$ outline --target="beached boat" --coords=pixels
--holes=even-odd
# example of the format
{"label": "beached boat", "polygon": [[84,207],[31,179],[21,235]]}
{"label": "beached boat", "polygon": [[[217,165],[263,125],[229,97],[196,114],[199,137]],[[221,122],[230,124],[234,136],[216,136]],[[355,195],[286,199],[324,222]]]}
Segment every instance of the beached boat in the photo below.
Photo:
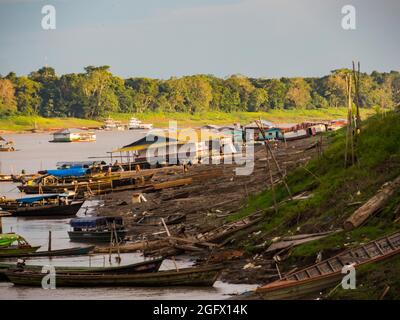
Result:
{"label": "beached boat", "polygon": [[14,216],[31,217],[62,217],[76,215],[83,203],[83,201],[68,201],[68,194],[48,194],[46,195],[42,195],[30,196],[17,199],[0,199],[0,206],[1,210],[9,212]]}
{"label": "beached boat", "polygon": [[[124,274],[147,273],[152,273],[158,271],[163,261],[163,258],[154,259],[148,260],[133,264],[115,266],[105,267],[93,267],[75,266],[77,267],[69,266],[55,266],[56,273],[81,274],[87,273],[92,274]],[[16,264],[0,263],[0,281],[7,281],[6,272],[10,270],[14,270],[18,268]],[[25,265],[22,270],[26,271],[41,272],[43,266],[39,265]]]}
{"label": "beached boat", "polygon": [[353,265],[355,268],[390,258],[400,253],[400,231],[396,233],[386,236],[357,247],[349,249],[333,257],[311,266],[287,275],[282,279],[263,286],[256,289],[256,293],[266,300],[285,299],[295,299],[312,297],[324,290],[339,284],[343,278],[342,268],[347,265]]}
{"label": "beached boat", "polygon": [[0,182],[13,182],[13,177],[12,175],[4,174],[0,174]]}
{"label": "beached boat", "polygon": [[25,258],[44,257],[67,256],[71,256],[86,255],[94,250],[95,246],[81,247],[54,250],[46,251],[37,251],[40,247],[32,247],[37,249],[33,251],[21,250],[11,252],[0,249],[0,258],[17,258],[21,257]]}
{"label": "beached boat", "polygon": [[53,140],[49,142],[92,142],[96,141],[96,135],[94,132],[90,131],[83,130],[77,129],[63,129],[65,130],[58,131],[54,133],[53,134]]}
{"label": "beached boat", "polygon": [[13,233],[8,233],[6,234],[0,234],[0,257],[6,257],[11,256],[31,254],[37,251],[41,246],[32,246],[21,236],[17,234]]}
{"label": "beached boat", "polygon": [[70,182],[65,182],[65,178],[57,178],[53,176],[43,176],[33,181],[29,181],[25,184],[18,186],[19,190],[27,194],[58,193],[63,193],[67,191],[73,191],[78,196],[83,196],[86,194],[101,194],[123,190],[127,190],[134,187],[142,185],[153,177],[154,173],[144,173],[133,171],[128,172],[123,172],[113,173],[109,175],[103,175],[98,179],[90,177],[82,177],[79,182],[77,178]]}
{"label": "beached boat", "polygon": [[145,216],[141,218],[135,223],[136,225],[151,226],[162,226],[162,223],[161,218],[163,218],[166,225],[170,225],[177,224],[184,222],[186,219],[186,215],[184,214],[176,214],[172,215],[169,215],[164,217],[160,216]]}
{"label": "beached boat", "polygon": [[82,242],[91,242],[95,243],[100,242],[111,242],[111,234],[113,233],[114,238],[116,232],[119,242],[123,241],[126,235],[127,231],[124,226],[122,217],[85,217],[83,218],[75,218],[70,220],[70,226],[72,227],[72,231],[67,231],[71,241]]}
{"label": "beached boat", "polygon": [[16,151],[14,147],[14,145],[13,141],[7,141],[2,137],[0,135],[0,152],[9,152]]}
{"label": "beached boat", "polygon": [[[213,286],[223,268],[221,265],[216,266],[208,266],[191,268],[187,268],[176,270],[161,271],[152,273],[128,274],[87,274],[89,273],[77,274],[57,273],[56,282],[56,287],[115,287],[119,286],[136,287],[156,287],[189,286],[203,286],[208,287]],[[42,286],[43,273],[28,271],[10,271],[6,271],[6,276],[14,285],[35,286]]]}

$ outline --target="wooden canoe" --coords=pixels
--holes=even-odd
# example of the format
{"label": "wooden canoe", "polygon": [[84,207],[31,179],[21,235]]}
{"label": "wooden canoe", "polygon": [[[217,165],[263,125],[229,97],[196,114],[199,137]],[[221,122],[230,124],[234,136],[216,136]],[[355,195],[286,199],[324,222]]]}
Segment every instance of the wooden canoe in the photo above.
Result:
{"label": "wooden canoe", "polygon": [[41,247],[39,246],[33,246],[28,245],[24,246],[14,246],[6,248],[0,248],[0,258],[3,257],[15,257],[33,254],[35,252]]}
{"label": "wooden canoe", "polygon": [[187,219],[185,214],[175,214],[173,215],[169,215],[165,217],[159,216],[145,216],[139,219],[135,224],[135,225],[142,226],[162,226],[161,218],[164,218],[165,223],[168,225],[178,224],[183,222]]}
{"label": "wooden canoe", "polygon": [[357,247],[349,249],[331,258],[325,260],[319,263],[290,274],[281,280],[276,281],[256,289],[256,293],[266,300],[285,299],[295,299],[311,297],[314,294],[339,284],[344,276],[341,272],[345,265],[353,264],[355,268],[364,265],[390,258],[400,253],[400,231],[378,239]]}
{"label": "wooden canoe", "polygon": [[[57,273],[56,278],[56,287],[117,287],[121,286],[136,287],[150,287],[193,286],[213,286],[223,268],[223,266],[210,266],[191,268],[185,268],[178,271],[175,270],[161,271],[153,273],[127,274],[113,274],[109,275],[105,274],[77,274]],[[33,286],[41,286],[44,274],[30,271],[10,271],[6,271],[6,276],[14,285]]]}
{"label": "wooden canoe", "polygon": [[87,247],[79,247],[63,249],[47,251],[37,251],[39,247],[30,247],[35,250],[28,251],[20,249],[14,252],[6,251],[10,249],[0,249],[0,258],[15,258],[22,257],[26,258],[37,257],[43,257],[66,256],[70,256],[85,255],[89,253],[94,250],[95,246],[89,246]]}
{"label": "wooden canoe", "polygon": [[73,202],[69,204],[51,204],[28,206],[20,206],[12,204],[5,204],[7,205],[0,204],[0,207],[4,210],[11,213],[12,216],[25,217],[47,217],[45,218],[54,217],[59,217],[74,216],[79,210],[83,203],[83,201],[79,201],[77,202]]}
{"label": "wooden canoe", "polygon": [[[163,261],[163,258],[159,258],[157,259],[148,260],[137,263],[119,266],[103,267],[85,267],[79,266],[75,267],[69,266],[55,266],[56,273],[81,274],[85,273],[94,274],[125,274],[146,273],[150,273],[158,271]],[[0,264],[0,281],[7,280],[6,273],[7,271],[16,269],[16,264]],[[35,265],[24,265],[24,271],[41,272],[43,266]]]}

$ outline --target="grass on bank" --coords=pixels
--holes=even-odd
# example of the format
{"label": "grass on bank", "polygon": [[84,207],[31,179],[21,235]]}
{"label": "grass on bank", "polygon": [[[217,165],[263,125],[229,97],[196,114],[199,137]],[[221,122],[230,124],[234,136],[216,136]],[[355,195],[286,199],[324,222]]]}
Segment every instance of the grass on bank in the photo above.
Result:
{"label": "grass on bank", "polygon": [[[136,114],[122,113],[112,113],[108,115],[115,120],[119,120],[126,124],[131,117],[135,117],[144,122],[152,123],[157,127],[168,127],[170,120],[176,120],[179,127],[197,127],[207,124],[224,125],[236,123],[246,124],[251,122],[258,118],[267,119],[273,122],[281,123],[286,122],[297,122],[317,120],[328,120],[346,117],[346,109],[342,108],[330,108],[328,109],[294,110],[272,110],[268,112],[239,112],[227,113],[216,111],[212,111],[194,114],[186,113],[169,113],[149,112]],[[8,116],[10,117],[0,118],[0,131],[9,131],[14,132],[31,130],[35,128],[43,130],[78,127],[97,127],[103,124],[104,119],[91,120],[74,118],[47,118],[36,116]],[[375,112],[370,109],[365,109],[361,111],[363,117],[369,116]]]}
{"label": "grass on bank", "polygon": [[[167,113],[149,112],[137,114],[133,114],[115,113],[110,115],[113,119],[127,122],[132,116],[137,118],[144,122],[150,122],[155,124],[159,127],[167,127],[170,120],[174,120],[178,121],[178,126],[183,126],[191,127],[200,126],[208,124],[223,125],[237,123],[246,124],[260,118],[272,121],[278,123],[294,123],[313,120],[329,120],[347,117],[347,109],[343,108],[329,108],[327,109],[290,110],[271,110],[267,112],[236,112],[226,113],[218,111],[211,111],[193,114],[187,113]],[[362,110],[362,117],[367,117],[373,114],[375,111],[371,109],[366,109]]]}
{"label": "grass on bank", "polygon": [[8,131],[12,132],[27,131],[36,128],[41,130],[45,130],[67,128],[92,127],[96,127],[102,124],[102,122],[92,120],[73,118],[47,118],[36,116],[11,116],[4,118],[0,118],[0,131]]}
{"label": "grass on bank", "polygon": [[[386,115],[376,115],[364,121],[357,151],[358,159],[357,165],[344,168],[345,130],[329,134],[330,145],[321,159],[313,159],[305,168],[298,168],[288,175],[287,180],[289,186],[294,194],[306,191],[314,196],[306,200],[287,202],[281,205],[277,214],[272,210],[267,210],[260,235],[244,240],[240,245],[248,251],[256,250],[255,245],[276,236],[327,231],[342,228],[344,220],[360,206],[352,203],[364,202],[374,195],[385,182],[392,180],[400,175],[400,114],[392,112]],[[364,225],[349,232],[342,231],[323,239],[303,244],[293,248],[290,257],[284,262],[287,268],[312,264],[320,250],[325,258],[354,245],[367,242],[400,229],[400,223],[394,221],[400,217],[400,190],[398,190],[379,214],[369,219]],[[382,264],[370,266],[375,272],[367,272],[360,280],[360,286],[364,283],[363,291],[352,290],[352,294],[344,290],[338,290],[334,297],[363,298],[367,297],[376,298],[377,292],[382,292],[387,281],[382,281],[387,277],[393,280],[392,286],[397,285],[393,292],[400,292],[400,283],[396,278],[399,272],[388,275],[390,268],[400,265],[400,258]],[[264,209],[273,206],[271,191],[267,190],[249,199],[247,206],[229,219],[233,220],[245,216],[259,209]],[[276,190],[278,202],[287,199],[287,193],[281,184]],[[311,171],[314,175],[307,172]]]}

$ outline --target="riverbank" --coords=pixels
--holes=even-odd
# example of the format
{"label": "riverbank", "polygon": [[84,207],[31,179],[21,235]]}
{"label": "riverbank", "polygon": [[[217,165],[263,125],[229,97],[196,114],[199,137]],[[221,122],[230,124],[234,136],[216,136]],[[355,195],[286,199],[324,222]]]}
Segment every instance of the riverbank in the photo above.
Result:
{"label": "riverbank", "polygon": [[101,121],[73,118],[46,118],[38,116],[8,116],[10,117],[0,118],[0,133],[22,133],[38,131],[54,131],[65,128],[87,128],[98,127],[102,125]]}
{"label": "riverbank", "polygon": [[[180,127],[197,127],[208,124],[220,125],[224,125],[236,123],[246,124],[260,118],[279,123],[296,123],[306,121],[331,120],[341,118],[347,118],[347,109],[343,108],[330,108],[326,109],[298,110],[271,110],[267,112],[236,112],[228,113],[213,111],[193,114],[187,113],[167,113],[151,112],[134,114],[128,113],[114,113],[109,115],[115,120],[119,120],[126,125],[131,117],[135,117],[146,123],[152,123],[157,127],[163,128],[168,127],[169,121],[176,120]],[[67,128],[91,128],[103,126],[103,119],[94,120],[73,118],[47,118],[36,116],[9,116],[11,117],[0,118],[0,133],[15,133],[32,132],[32,130],[43,131],[52,131]],[[363,109],[361,112],[362,117],[365,118],[375,113],[370,109]]]}

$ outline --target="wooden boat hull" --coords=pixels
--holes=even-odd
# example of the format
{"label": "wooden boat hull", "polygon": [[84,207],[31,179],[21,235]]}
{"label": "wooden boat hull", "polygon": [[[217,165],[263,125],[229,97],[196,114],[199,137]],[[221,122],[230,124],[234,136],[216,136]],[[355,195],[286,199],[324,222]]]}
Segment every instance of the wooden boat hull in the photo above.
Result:
{"label": "wooden boat hull", "polygon": [[[55,269],[57,273],[80,274],[84,273],[95,274],[125,274],[148,273],[152,273],[158,271],[163,261],[163,258],[159,258],[145,261],[133,264],[111,267],[72,267],[56,266]],[[0,264],[0,281],[4,281],[8,280],[6,273],[7,271],[12,270],[16,268],[16,264]],[[41,272],[43,266],[27,265],[23,267],[25,271],[37,272]]]}
{"label": "wooden boat hull", "polygon": [[[95,243],[110,242],[111,238],[111,231],[99,231],[95,232],[85,231],[68,231],[68,234],[71,241],[76,242],[90,242]],[[117,230],[117,234],[120,241],[121,241],[125,238],[127,231],[125,230]]]}
{"label": "wooden boat hull", "polygon": [[[342,265],[338,265],[338,260],[342,264],[341,259],[354,259],[349,263],[354,263],[356,268],[361,266],[388,259],[396,255],[400,254],[400,232],[394,234],[371,242],[356,248],[347,250],[343,253],[308,268],[298,271],[282,280],[277,281],[257,289],[256,293],[266,300],[285,299],[295,299],[309,297],[314,294],[339,284],[344,276],[341,272]],[[315,276],[308,276],[315,273],[311,270],[315,267],[319,270],[327,270],[322,266],[327,263],[338,271]],[[308,278],[296,280],[295,273],[298,277],[306,274]],[[368,258],[360,254],[366,254]]]}
{"label": "wooden boat hull", "polygon": [[2,174],[0,176],[0,182],[12,182],[13,180],[13,179],[12,175],[8,175]]}
{"label": "wooden boat hull", "polygon": [[[178,271],[174,270],[163,271],[152,273],[145,273],[128,275],[124,274],[118,275],[90,274],[62,274],[58,273],[56,277],[56,287],[117,287],[121,286],[130,287],[144,287],[199,286],[209,287],[213,285],[220,274],[222,267],[218,266],[211,266],[199,268],[190,268],[182,269]],[[6,276],[14,285],[33,286],[42,286],[43,274],[35,272],[25,272],[7,271]]]}
{"label": "wooden boat hull", "polygon": [[41,246],[30,246],[32,247],[18,248],[0,248],[0,258],[5,257],[15,257],[27,255],[32,254],[37,251],[40,247]]}
{"label": "wooden boat hull", "polygon": [[27,194],[59,193],[63,193],[66,191],[72,191],[76,193],[75,194],[83,196],[85,193],[96,194],[101,194],[116,191],[120,188],[123,189],[123,187],[131,187],[141,185],[152,178],[153,174],[146,174],[148,175],[136,176],[129,176],[125,178],[107,179],[99,180],[90,182],[68,183],[55,184],[43,185],[24,185],[18,186],[19,190]]}
{"label": "wooden boat hull", "polygon": [[85,255],[89,253],[94,250],[95,246],[89,246],[87,247],[79,247],[73,248],[63,249],[48,251],[37,251],[39,247],[32,247],[36,249],[36,250],[29,252],[13,252],[15,253],[7,252],[2,252],[0,249],[0,258],[15,258],[22,257],[26,258],[37,257],[42,257],[65,256],[70,256]]}
{"label": "wooden boat hull", "polygon": [[74,216],[79,210],[83,203],[83,201],[78,202],[67,205],[57,205],[59,204],[41,206],[27,207],[4,206],[0,204],[0,207],[4,210],[10,212],[12,216],[27,217],[59,217]]}

